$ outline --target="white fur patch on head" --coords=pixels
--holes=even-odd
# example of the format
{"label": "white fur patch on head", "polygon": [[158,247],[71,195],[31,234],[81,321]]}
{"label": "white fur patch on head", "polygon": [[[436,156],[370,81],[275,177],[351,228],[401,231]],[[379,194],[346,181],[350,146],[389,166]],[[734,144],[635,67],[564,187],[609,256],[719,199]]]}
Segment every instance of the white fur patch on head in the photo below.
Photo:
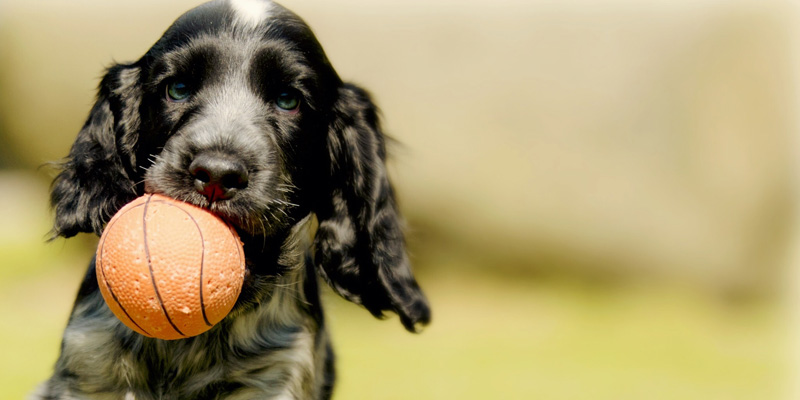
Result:
{"label": "white fur patch on head", "polygon": [[235,13],[237,19],[237,23],[246,26],[254,27],[258,25],[263,21],[270,16],[270,12],[273,6],[273,2],[266,0],[230,0],[229,2]]}

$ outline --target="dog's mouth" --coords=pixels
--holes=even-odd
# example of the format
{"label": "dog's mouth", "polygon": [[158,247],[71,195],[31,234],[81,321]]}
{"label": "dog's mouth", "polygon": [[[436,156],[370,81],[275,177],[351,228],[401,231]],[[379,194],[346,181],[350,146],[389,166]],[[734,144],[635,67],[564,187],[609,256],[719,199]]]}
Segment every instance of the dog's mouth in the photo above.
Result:
{"label": "dog's mouth", "polygon": [[224,178],[232,180],[225,184],[207,184],[205,176],[198,177],[183,170],[176,169],[164,164],[157,164],[149,168],[145,176],[145,192],[161,194],[208,210],[216,215],[232,226],[242,236],[261,236],[268,237],[288,227],[291,209],[297,206],[288,199],[294,188],[286,183],[290,180],[265,171],[250,172],[245,184],[241,178]]}
{"label": "dog's mouth", "polygon": [[246,199],[234,198],[220,200],[212,199],[188,190],[176,193],[166,192],[147,187],[145,192],[161,194],[196,206],[207,210],[229,224],[241,236],[269,236],[287,225],[288,212],[285,208],[270,207],[270,203],[292,206],[285,200],[276,200],[262,204],[253,204]]}

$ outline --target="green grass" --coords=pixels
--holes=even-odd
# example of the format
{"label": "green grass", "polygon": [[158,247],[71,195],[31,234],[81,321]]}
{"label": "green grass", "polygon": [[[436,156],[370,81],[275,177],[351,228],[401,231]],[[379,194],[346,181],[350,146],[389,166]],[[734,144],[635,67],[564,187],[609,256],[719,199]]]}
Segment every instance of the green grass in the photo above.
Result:
{"label": "green grass", "polygon": [[453,274],[432,278],[429,289],[436,312],[433,326],[418,337],[403,333],[396,320],[377,324],[348,305],[336,302],[332,305],[334,338],[340,357],[341,380],[339,398],[422,399],[739,399],[780,399],[789,362],[784,357],[787,338],[776,307],[769,305],[730,306],[676,289],[632,288],[612,290],[583,288],[566,282],[543,284]]}
{"label": "green grass", "polygon": [[[787,358],[788,336],[779,307],[770,303],[729,305],[712,298],[676,288],[642,287],[596,287],[555,280],[541,282],[497,277],[455,270],[453,266],[421,276],[434,308],[434,323],[420,335],[406,334],[396,318],[378,322],[365,311],[326,292],[327,313],[338,357],[339,380],[335,397],[340,399],[781,399],[789,367]],[[82,272],[80,268],[53,266],[0,275],[0,313],[3,317],[0,327],[0,387],[5,388],[3,398],[24,398],[36,384],[46,378],[57,355],[61,333]],[[41,251],[63,256],[71,252],[57,248]]]}

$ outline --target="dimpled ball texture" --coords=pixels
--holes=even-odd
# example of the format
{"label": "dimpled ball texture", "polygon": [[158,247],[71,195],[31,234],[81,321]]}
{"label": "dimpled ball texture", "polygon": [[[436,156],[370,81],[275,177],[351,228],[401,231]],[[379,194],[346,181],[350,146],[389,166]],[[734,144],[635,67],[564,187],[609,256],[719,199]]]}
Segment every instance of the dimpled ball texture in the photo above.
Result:
{"label": "dimpled ball texture", "polygon": [[96,254],[96,273],[101,293],[112,312],[129,328],[145,336],[167,340],[180,339],[198,335],[208,330],[225,317],[233,307],[241,291],[245,271],[244,254],[241,242],[235,230],[215,215],[201,208],[160,195],[149,194],[138,198],[120,209],[108,223],[101,237]]}

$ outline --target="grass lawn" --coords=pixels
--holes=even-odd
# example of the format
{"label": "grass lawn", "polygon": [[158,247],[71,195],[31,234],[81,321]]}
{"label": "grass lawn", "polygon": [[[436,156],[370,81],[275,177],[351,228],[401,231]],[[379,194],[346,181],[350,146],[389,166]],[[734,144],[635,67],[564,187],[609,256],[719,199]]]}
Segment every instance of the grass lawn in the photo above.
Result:
{"label": "grass lawn", "polygon": [[[327,292],[325,296],[330,324],[338,356],[339,378],[336,399],[782,399],[789,371],[787,333],[779,307],[768,302],[733,305],[679,289],[651,287],[595,287],[560,281],[530,281],[454,271],[456,266],[446,266],[439,271],[422,275],[421,280],[434,306],[434,323],[420,335],[407,334],[395,318],[378,322],[367,313]],[[23,270],[4,267],[0,288],[0,344],[0,387],[5,388],[3,398],[21,399],[39,382],[47,377],[56,358],[61,334],[82,271],[61,265]],[[58,258],[61,263],[82,263],[69,248],[58,243],[27,249],[43,259]],[[5,251],[19,254],[22,248]]]}

